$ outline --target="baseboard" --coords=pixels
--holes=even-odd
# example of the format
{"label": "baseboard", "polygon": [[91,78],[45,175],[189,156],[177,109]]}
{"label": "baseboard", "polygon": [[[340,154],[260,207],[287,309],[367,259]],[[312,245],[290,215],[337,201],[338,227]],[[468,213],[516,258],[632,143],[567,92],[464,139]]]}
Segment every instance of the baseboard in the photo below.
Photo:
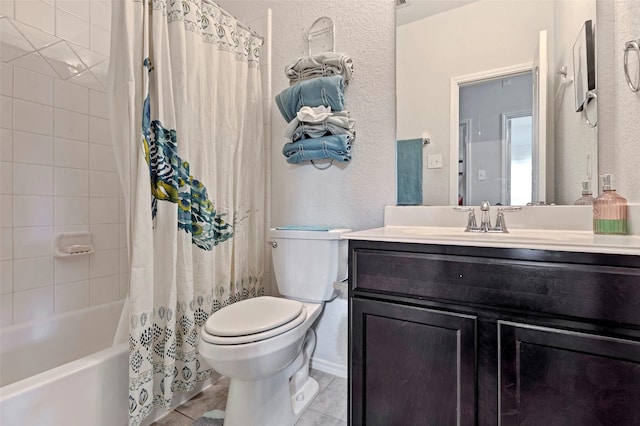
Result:
{"label": "baseboard", "polygon": [[325,360],[312,357],[310,363],[311,368],[343,378],[347,378],[348,372],[347,366],[345,365],[330,362]]}

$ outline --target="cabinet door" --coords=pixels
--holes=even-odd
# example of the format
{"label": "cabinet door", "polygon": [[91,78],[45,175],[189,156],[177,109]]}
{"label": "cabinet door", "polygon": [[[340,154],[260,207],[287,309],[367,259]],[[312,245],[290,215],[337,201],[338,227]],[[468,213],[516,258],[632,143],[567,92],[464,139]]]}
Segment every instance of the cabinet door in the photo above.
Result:
{"label": "cabinet door", "polygon": [[640,342],[550,328],[498,321],[499,347],[499,409],[501,426],[521,425],[544,426],[588,425],[593,426],[606,425],[617,426],[640,425]]}
{"label": "cabinet door", "polygon": [[384,302],[353,298],[351,308],[352,333],[351,338],[351,425],[418,425],[423,426],[474,425],[476,412],[475,395],[476,372],[475,367],[475,339],[476,317]]}

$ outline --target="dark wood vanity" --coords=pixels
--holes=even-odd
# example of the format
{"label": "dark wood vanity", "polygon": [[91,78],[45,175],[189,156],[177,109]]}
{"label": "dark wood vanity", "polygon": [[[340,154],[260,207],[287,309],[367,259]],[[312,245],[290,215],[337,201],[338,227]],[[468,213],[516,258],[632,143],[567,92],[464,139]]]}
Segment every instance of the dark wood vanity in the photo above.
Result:
{"label": "dark wood vanity", "polygon": [[349,387],[350,425],[504,425],[560,426],[587,425],[640,425],[640,256],[525,249],[474,247],[353,240],[349,240]]}

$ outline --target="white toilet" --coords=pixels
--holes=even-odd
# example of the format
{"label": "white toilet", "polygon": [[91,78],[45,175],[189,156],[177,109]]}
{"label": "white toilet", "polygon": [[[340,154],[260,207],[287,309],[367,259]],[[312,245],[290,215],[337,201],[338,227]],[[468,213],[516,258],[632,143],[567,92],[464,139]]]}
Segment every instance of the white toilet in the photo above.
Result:
{"label": "white toilet", "polygon": [[324,301],[331,300],[334,294],[333,283],[347,277],[347,240],[340,240],[340,235],[351,230],[337,229],[326,231],[282,230],[270,229],[269,240],[272,246],[273,265],[279,292],[284,298],[264,296],[246,300],[224,307],[210,316],[202,329],[199,352],[204,360],[216,371],[231,378],[225,416],[224,426],[292,426],[317,395],[319,387],[317,382],[309,376],[309,360],[315,348],[315,334],[311,326],[321,313]]}

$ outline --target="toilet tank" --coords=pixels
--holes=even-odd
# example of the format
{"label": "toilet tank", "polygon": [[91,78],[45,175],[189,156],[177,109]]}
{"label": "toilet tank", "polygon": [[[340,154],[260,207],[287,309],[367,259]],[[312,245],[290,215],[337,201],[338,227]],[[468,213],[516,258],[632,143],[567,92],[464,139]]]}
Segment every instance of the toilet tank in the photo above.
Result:
{"label": "toilet tank", "polygon": [[348,240],[340,240],[340,235],[351,231],[347,229],[334,229],[327,231],[283,230],[272,228],[269,233],[269,241],[276,246],[271,248],[274,272],[279,292],[282,296],[305,301],[318,302],[329,300],[333,294],[333,283],[345,279],[347,275]]}

